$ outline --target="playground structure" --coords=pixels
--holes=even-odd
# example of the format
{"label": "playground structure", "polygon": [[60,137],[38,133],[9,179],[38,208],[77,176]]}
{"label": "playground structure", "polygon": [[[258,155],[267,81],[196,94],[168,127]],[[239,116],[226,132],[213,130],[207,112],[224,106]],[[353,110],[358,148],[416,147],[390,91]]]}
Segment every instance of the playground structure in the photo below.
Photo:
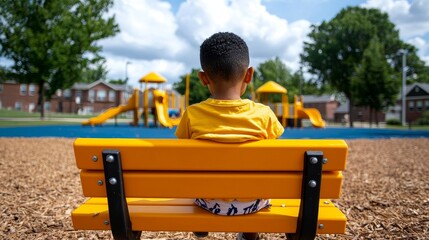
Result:
{"label": "playground structure", "polygon": [[[258,101],[264,104],[273,106],[273,110],[277,117],[284,127],[290,126],[293,127],[299,127],[301,119],[309,119],[313,127],[318,128],[325,128],[325,122],[322,118],[320,113],[317,109],[313,108],[304,108],[303,105],[304,105],[302,97],[294,96],[293,111],[293,115],[289,113],[291,112],[289,105],[287,93],[287,89],[273,81],[268,81],[256,90],[257,96]],[[269,97],[270,94],[281,94],[281,103],[274,104],[270,104]]]}
{"label": "playground structure", "polygon": [[299,97],[295,95],[294,98],[294,126],[298,125],[297,124],[298,119],[309,119],[313,126],[313,127],[320,128],[324,128],[325,126],[325,121],[323,120],[321,115],[318,109],[314,108],[305,108],[303,107],[304,103],[301,95]]}
{"label": "playground structure", "polygon": [[[165,90],[148,88],[148,84],[156,84],[160,85],[168,81],[156,72],[151,72],[139,79],[140,85],[140,89],[134,89],[134,93],[129,99],[127,104],[109,108],[101,114],[82,123],[84,125],[96,125],[101,124],[107,120],[127,111],[133,111],[133,125],[138,126],[139,116],[142,116],[144,126],[149,128],[149,111],[151,111],[155,125],[159,122],[162,126],[171,128],[179,124],[181,118],[170,118],[169,108],[178,108],[182,115],[185,107],[189,105],[189,82],[190,75],[188,74],[186,78],[186,91],[185,96],[180,96],[175,96],[173,90],[170,94]],[[304,108],[302,96],[294,96],[293,108],[291,110],[288,102],[287,89],[273,81],[268,81],[256,90],[257,96],[257,100],[263,104],[272,106],[274,112],[284,127],[301,127],[301,119],[309,119],[313,127],[318,128],[325,128],[325,123],[318,109],[312,108]],[[271,103],[269,97],[273,94],[281,94],[281,103]],[[255,100],[255,95],[252,90],[252,100]],[[179,104],[176,104],[178,97],[179,97]],[[143,82],[145,86],[142,92],[143,86]]]}
{"label": "playground structure", "polygon": [[133,94],[128,100],[127,104],[114,107],[112,107],[103,112],[97,116],[93,117],[86,121],[82,122],[82,125],[88,125],[93,126],[101,124],[109,119],[117,116],[122,113],[129,111],[133,111],[133,125],[136,126],[138,125],[138,111],[139,95],[139,91],[138,89],[134,89]]}
{"label": "playground structure", "polygon": [[[111,107],[97,116],[89,119],[81,124],[93,126],[101,124],[111,118],[117,117],[119,114],[130,111],[133,111],[133,121],[132,125],[138,126],[139,116],[142,116],[144,126],[149,127],[149,110],[151,110],[154,118],[154,124],[158,121],[162,126],[171,128],[174,126],[179,124],[181,118],[169,118],[169,107],[176,108],[176,105],[179,105],[180,112],[184,112],[184,98],[179,96],[174,96],[174,92],[169,93],[169,91],[157,89],[148,89],[148,83],[157,84],[161,84],[167,82],[165,78],[157,73],[151,72],[139,79],[141,85],[145,82],[145,89],[141,92],[142,86],[139,87],[141,89],[135,88],[132,95],[128,100],[127,104]],[[177,97],[179,97],[179,104],[177,104]],[[151,94],[151,98],[149,98],[149,92],[153,93]]]}

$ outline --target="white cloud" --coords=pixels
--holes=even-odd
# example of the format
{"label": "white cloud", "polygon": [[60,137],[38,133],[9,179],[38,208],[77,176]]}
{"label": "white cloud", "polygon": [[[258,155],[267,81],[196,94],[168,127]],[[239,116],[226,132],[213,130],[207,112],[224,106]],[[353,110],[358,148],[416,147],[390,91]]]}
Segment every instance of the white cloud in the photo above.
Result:
{"label": "white cloud", "polygon": [[109,77],[116,78],[125,78],[125,63],[129,61],[133,62],[128,67],[128,76],[132,85],[137,86],[138,79],[150,71],[156,71],[165,76],[171,82],[178,81],[179,77],[194,68],[199,67],[199,47],[203,40],[215,33],[221,31],[230,31],[239,35],[248,43],[250,51],[252,64],[258,64],[262,61],[278,56],[293,70],[298,70],[299,55],[302,49],[303,42],[310,30],[310,22],[302,20],[291,23],[268,12],[260,0],[189,0],[183,1],[178,9],[177,14],[173,14],[170,3],[157,0],[117,0],[111,12],[115,15],[121,31],[117,36],[102,41],[109,71]]}
{"label": "white cloud", "polygon": [[103,40],[100,43],[103,47],[104,52],[107,59],[106,63],[109,70],[109,78],[125,78],[125,63],[128,61],[133,62],[128,67],[129,84],[137,87],[139,78],[151,71],[157,71],[171,81],[177,81],[179,75],[186,73],[185,64],[179,59],[183,56],[187,56],[190,46],[186,41],[176,35],[176,32],[178,28],[174,14],[172,13],[170,4],[165,2],[154,0],[141,0],[137,1],[127,0],[116,1],[111,13],[115,15],[120,31],[115,37]]}
{"label": "white cloud", "polygon": [[286,61],[295,62],[299,61],[299,54],[302,48],[303,41],[310,30],[310,22],[302,20],[290,23],[286,20],[278,17],[269,13],[259,0],[223,0],[219,1],[203,0],[188,0],[181,5],[177,14],[177,19],[179,26],[178,34],[194,45],[199,46],[203,40],[215,33],[221,31],[228,31],[233,32],[240,36],[247,42],[251,54],[251,58],[271,58],[278,56]]}
{"label": "white cloud", "polygon": [[118,35],[113,38],[105,40],[102,43],[106,52],[110,52],[118,56],[125,56],[135,58],[144,58],[148,59],[161,58],[171,59],[178,55],[188,47],[187,43],[176,36],[177,25],[174,16],[171,12],[171,6],[166,2],[150,0],[141,0],[137,1],[129,0],[116,1],[112,11],[115,15],[121,31]]}
{"label": "white cloud", "polygon": [[128,85],[129,84],[135,87],[140,87],[138,80],[149,72],[153,71],[157,72],[168,79],[171,83],[177,81],[179,76],[185,74],[188,70],[185,65],[181,62],[162,59],[146,60],[148,59],[135,59],[130,62],[126,69],[126,62],[130,60],[127,58],[119,57],[110,55],[106,57],[107,61],[106,62],[110,75],[114,78],[120,78],[124,79],[126,75],[125,71],[127,70],[127,74],[129,79]]}
{"label": "white cloud", "polygon": [[427,63],[429,63],[429,49],[427,37],[429,34],[429,0],[414,0],[410,2],[406,0],[366,0],[368,1],[360,6],[370,8],[376,8],[389,14],[390,19],[398,28],[402,39],[418,48],[418,52],[421,59]]}
{"label": "white cloud", "polygon": [[405,0],[369,0],[361,6],[368,8],[376,8],[388,13],[391,21],[395,23],[399,29],[402,37],[407,38],[418,36],[423,36],[429,33],[429,0],[414,0],[410,3],[409,1]]}

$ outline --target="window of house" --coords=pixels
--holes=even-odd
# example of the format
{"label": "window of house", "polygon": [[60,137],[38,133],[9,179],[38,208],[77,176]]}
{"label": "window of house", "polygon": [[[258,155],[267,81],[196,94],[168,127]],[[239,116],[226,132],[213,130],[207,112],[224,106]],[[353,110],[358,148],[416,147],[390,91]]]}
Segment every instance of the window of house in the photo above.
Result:
{"label": "window of house", "polygon": [[87,106],[83,107],[83,113],[86,114],[91,114],[95,111],[94,110],[92,106]]}
{"label": "window of house", "polygon": [[411,112],[415,111],[414,110],[414,101],[409,101],[408,103],[410,113]]}
{"label": "window of house", "polygon": [[82,98],[83,93],[82,90],[77,90],[76,93],[76,97]]}
{"label": "window of house", "polygon": [[425,100],[425,109],[428,110],[429,110],[429,100]]}
{"label": "window of house", "polygon": [[22,110],[22,103],[20,102],[15,102],[15,110]]}
{"label": "window of house", "polygon": [[109,100],[110,102],[114,102],[115,100],[115,95],[116,95],[115,91],[111,90],[109,92]]}
{"label": "window of house", "polygon": [[69,89],[67,89],[63,91],[63,93],[64,97],[68,99],[71,98],[71,90]]}
{"label": "window of house", "polygon": [[36,88],[34,84],[30,84],[29,87],[29,94],[30,96],[34,96],[35,94]]}
{"label": "window of house", "polygon": [[97,101],[106,101],[106,97],[107,95],[106,90],[98,90],[97,93]]}
{"label": "window of house", "polygon": [[20,87],[20,95],[21,95],[25,96],[27,92],[27,85],[25,84],[21,84]]}
{"label": "window of house", "polygon": [[50,102],[46,102],[45,101],[44,106],[45,111],[50,111],[51,109],[51,103]]}
{"label": "window of house", "polygon": [[20,102],[15,102],[15,109],[17,110],[21,110],[22,108],[22,103]]}
{"label": "window of house", "polygon": [[422,100],[418,100],[416,103],[416,107],[418,112],[421,112],[423,107],[423,101]]}
{"label": "window of house", "polygon": [[94,101],[95,94],[94,89],[93,91],[92,89],[88,91],[88,100],[92,102]]}

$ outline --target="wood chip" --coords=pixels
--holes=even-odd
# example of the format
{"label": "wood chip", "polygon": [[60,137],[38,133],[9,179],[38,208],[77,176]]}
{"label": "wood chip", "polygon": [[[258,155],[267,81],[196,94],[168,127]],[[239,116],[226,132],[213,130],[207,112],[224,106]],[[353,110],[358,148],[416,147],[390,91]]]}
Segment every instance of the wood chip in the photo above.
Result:
{"label": "wood chip", "polygon": [[[353,140],[347,141],[350,149],[347,168],[344,174],[342,197],[334,202],[348,216],[347,233],[340,235],[321,235],[316,239],[426,239],[429,235],[429,159],[429,138],[415,139]],[[81,189],[78,170],[75,165],[71,139],[55,138],[0,138],[0,239],[111,239],[110,231],[77,231],[73,229],[70,216],[71,210],[85,201]],[[195,239],[190,232],[143,232],[141,239]],[[208,240],[221,239],[235,239],[236,233],[210,233]],[[284,239],[284,235],[261,233],[261,239]]]}

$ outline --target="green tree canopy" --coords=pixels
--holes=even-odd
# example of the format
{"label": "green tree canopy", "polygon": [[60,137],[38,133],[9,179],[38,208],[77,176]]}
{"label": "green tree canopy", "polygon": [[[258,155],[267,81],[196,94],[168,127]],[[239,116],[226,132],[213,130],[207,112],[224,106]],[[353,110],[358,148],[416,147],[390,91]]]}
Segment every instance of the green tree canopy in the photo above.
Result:
{"label": "green tree canopy", "polygon": [[374,112],[382,110],[386,107],[393,104],[398,93],[399,89],[397,78],[396,80],[391,73],[392,69],[386,60],[383,47],[376,36],[370,42],[369,46],[364,52],[362,62],[356,69],[356,73],[351,80],[352,93],[355,97],[355,103],[359,106],[365,106],[370,108],[370,116]]}
{"label": "green tree canopy", "polygon": [[91,83],[98,80],[103,79],[104,81],[107,77],[107,73],[108,73],[107,69],[105,65],[105,60],[103,59],[98,63],[93,66],[89,66],[86,68],[82,70],[81,78],[79,82],[87,83]]}
{"label": "green tree canopy", "polygon": [[[192,69],[190,75],[190,80],[189,87],[190,91],[189,96],[189,104],[191,105],[197,103],[198,103],[209,98],[210,94],[210,93],[207,87],[203,86],[198,77],[198,73],[201,69]],[[188,75],[183,75],[180,77],[180,81],[173,84],[173,88],[182,95],[185,95],[186,89],[186,76]]]}
{"label": "green tree canopy", "polygon": [[[253,81],[254,91],[265,83],[269,81],[273,81],[279,84],[284,87],[288,90],[288,94],[289,102],[293,102],[294,95],[313,94],[317,94],[321,93],[321,89],[318,88],[317,83],[313,81],[309,81],[304,79],[302,71],[300,70],[294,73],[283,63],[279,57],[273,58],[275,59],[270,59],[258,65],[255,71],[254,82]],[[281,96],[273,96],[273,101],[277,102],[281,102]]]}
{"label": "green tree canopy", "polygon": [[[277,56],[276,58],[268,60],[258,65],[255,71],[255,73],[250,86],[246,90],[242,97],[243,98],[251,98],[251,91],[254,91],[266,82],[272,80],[287,88],[289,92],[289,100],[292,101],[295,94],[319,94],[321,90],[315,82],[305,80],[301,71],[297,71],[296,73],[292,73],[280,59]],[[190,104],[198,103],[206,99],[210,96],[210,93],[206,87],[202,85],[198,77],[198,73],[201,69],[192,69],[190,77]],[[182,95],[185,95],[186,87],[186,75],[180,76],[180,81],[173,84],[173,88]],[[281,102],[281,96],[274,96],[274,101]]]}
{"label": "green tree canopy", "polygon": [[49,97],[58,89],[65,89],[81,79],[83,70],[90,64],[94,64],[103,59],[99,54],[101,47],[96,44],[98,40],[115,35],[119,30],[114,18],[104,16],[113,4],[113,0],[69,0],[59,1],[37,0],[21,0],[19,1],[0,1],[0,46],[1,44],[0,55],[13,61],[11,72],[18,81],[25,83],[34,83],[39,85],[39,104],[42,119],[44,115],[43,107],[45,95]]}
{"label": "green tree canopy", "polygon": [[[340,11],[333,19],[328,22],[324,21],[318,26],[312,26],[312,30],[309,35],[310,41],[304,43],[304,49],[301,59],[309,73],[316,75],[319,81],[325,84],[330,84],[332,88],[345,95],[349,100],[349,109],[351,110],[355,100],[352,89],[351,82],[351,78],[356,74],[356,70],[358,66],[362,61],[364,51],[369,45],[372,38],[377,37],[384,50],[385,56],[387,60],[392,66],[394,70],[391,74],[396,74],[401,69],[399,51],[401,49],[408,49],[410,61],[409,64],[408,74],[422,74],[425,68],[423,62],[419,60],[416,54],[416,49],[400,40],[398,31],[393,23],[390,22],[387,13],[382,13],[376,9],[369,9],[357,7],[349,7]],[[350,125],[353,126],[353,116],[351,113]]]}

